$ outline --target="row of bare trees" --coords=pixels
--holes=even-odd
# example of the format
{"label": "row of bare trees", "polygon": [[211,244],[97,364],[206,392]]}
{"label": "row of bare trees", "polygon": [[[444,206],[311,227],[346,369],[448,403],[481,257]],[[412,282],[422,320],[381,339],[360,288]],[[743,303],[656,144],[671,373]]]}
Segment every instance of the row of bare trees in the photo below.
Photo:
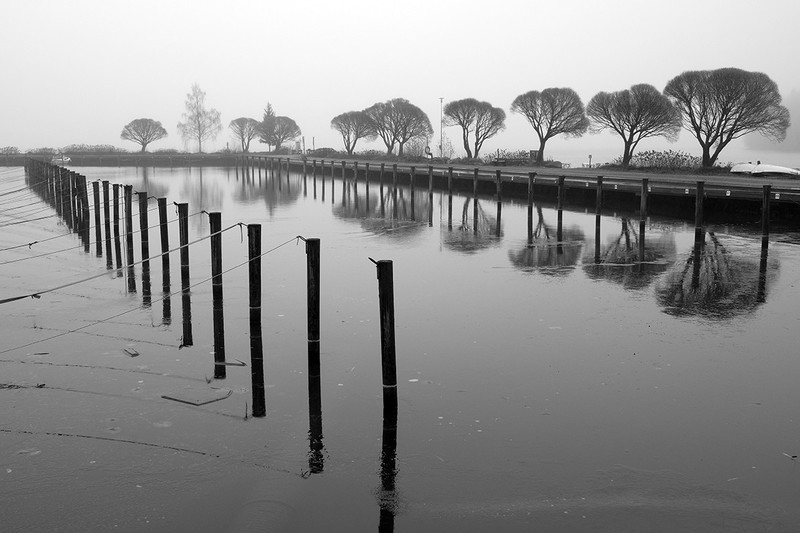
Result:
{"label": "row of bare trees", "polygon": [[[257,138],[271,149],[296,138],[301,135],[301,130],[294,120],[285,116],[276,116],[272,106],[269,102],[260,121],[247,117],[241,117],[231,121],[229,127],[243,152],[248,152],[251,142]],[[178,124],[177,128],[185,142],[197,142],[198,151],[202,153],[204,142],[217,136],[222,128],[220,111],[206,106],[205,99],[206,93],[195,83],[186,98],[183,121]],[[148,118],[140,118],[132,121],[123,127],[121,138],[140,144],[142,152],[146,151],[148,144],[167,137],[167,132],[158,121]]]}

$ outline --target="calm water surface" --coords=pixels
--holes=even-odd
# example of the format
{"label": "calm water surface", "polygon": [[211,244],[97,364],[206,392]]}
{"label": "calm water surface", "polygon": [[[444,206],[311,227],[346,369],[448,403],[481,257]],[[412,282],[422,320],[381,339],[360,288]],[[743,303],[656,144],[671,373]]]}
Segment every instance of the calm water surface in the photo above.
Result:
{"label": "calm water surface", "polygon": [[[209,240],[190,246],[193,345],[179,349],[183,332],[181,296],[173,295],[165,312],[160,260],[151,262],[152,304],[142,309],[141,269],[135,269],[136,293],[128,293],[126,279],[109,276],[2,308],[8,349],[128,312],[85,330],[1,354],[4,382],[27,387],[0,390],[6,409],[1,426],[3,497],[14,510],[7,523],[20,532],[32,525],[49,530],[374,531],[796,531],[800,526],[800,483],[798,409],[797,305],[800,253],[795,232],[774,233],[765,251],[755,227],[706,227],[702,248],[695,248],[695,228],[681,220],[646,220],[642,263],[638,217],[632,213],[605,213],[597,242],[595,213],[564,210],[561,220],[551,204],[534,205],[529,239],[527,205],[507,200],[499,211],[492,197],[472,198],[434,193],[430,223],[427,190],[380,186],[326,181],[296,174],[269,175],[235,169],[150,169],[78,168],[89,180],[107,179],[173,202],[189,202],[191,240],[209,235],[207,211],[222,211],[223,225],[262,223],[264,251],[283,245],[263,257],[263,321],[267,418],[244,418],[251,406],[250,367],[228,366],[226,379],[214,379]],[[394,261],[399,413],[396,445],[382,433],[382,397],[376,268],[369,258]],[[306,337],[305,249],[295,236],[320,238],[322,250],[322,434],[309,433]],[[226,355],[249,364],[247,232],[236,226],[223,234]],[[35,291],[104,270],[105,260],[79,250],[3,265],[3,295]],[[197,408],[170,401],[161,396],[214,387],[233,391],[229,398]],[[2,233],[2,248],[64,229],[53,226]],[[178,257],[172,254],[172,291],[180,286]],[[0,253],[3,262],[34,252],[24,249]],[[150,230],[151,255],[159,248],[157,230]],[[170,225],[172,247],[177,246],[177,224]],[[124,355],[125,346],[136,346],[138,357]]]}

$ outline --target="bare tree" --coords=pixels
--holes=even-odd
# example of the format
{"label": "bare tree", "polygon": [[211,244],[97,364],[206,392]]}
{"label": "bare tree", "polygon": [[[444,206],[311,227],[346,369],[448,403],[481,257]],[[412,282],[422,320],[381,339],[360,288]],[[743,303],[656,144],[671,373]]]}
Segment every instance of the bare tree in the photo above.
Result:
{"label": "bare tree", "polygon": [[[505,127],[505,113],[502,109],[493,107],[490,103],[479,101],[473,98],[467,98],[450,102],[445,105],[443,113],[447,119],[447,125],[460,127],[462,131],[462,143],[468,159],[477,158],[485,140],[495,135]],[[470,133],[474,133],[474,145],[470,146]]]}
{"label": "bare tree", "polygon": [[375,138],[376,136],[372,122],[367,114],[363,111],[351,111],[336,116],[331,121],[331,127],[342,135],[342,137],[345,149],[348,154],[353,154],[357,141],[363,138],[368,139]]}
{"label": "bare tree", "polygon": [[274,136],[275,132],[275,120],[276,116],[272,105],[268,102],[263,115],[259,130],[259,142],[267,144],[269,152],[275,145],[275,140]]}
{"label": "bare tree", "polygon": [[572,88],[548,88],[541,91],[530,91],[516,97],[512,104],[511,111],[524,115],[535,130],[540,141],[537,163],[543,163],[545,144],[550,138],[562,134],[569,136],[578,137],[584,134],[589,127],[589,122],[585,114],[584,107],[577,93]]}
{"label": "bare tree", "polygon": [[387,154],[391,154],[396,144],[398,147],[398,155],[402,156],[404,145],[409,141],[418,137],[427,139],[434,133],[429,119],[425,113],[418,107],[403,98],[396,98],[385,102],[375,104],[364,111],[369,118],[377,136],[381,137],[387,148]]}
{"label": "bare tree", "polygon": [[695,136],[703,150],[702,165],[709,168],[715,164],[720,153],[731,141],[752,132],[756,132],[780,142],[784,140],[790,123],[789,110],[781,104],[781,97],[776,83],[763,73],[746,71],[735,68],[724,68],[716,70],[686,71],[669,81],[664,90],[664,94],[669,97],[681,113],[684,128]]}
{"label": "bare tree", "polygon": [[184,141],[192,141],[196,140],[198,144],[198,152],[202,152],[202,145],[205,140],[210,139],[214,139],[222,129],[219,111],[213,108],[207,109],[205,103],[205,92],[201,90],[198,84],[193,84],[191,92],[187,94],[185,105],[186,111],[183,115],[184,122],[179,123],[177,126]]}
{"label": "bare tree", "polygon": [[676,140],[681,126],[680,112],[671,104],[670,100],[650,84],[637,84],[628,89],[611,93],[599,92],[588,103],[586,113],[593,122],[593,129],[598,130],[609,128],[615,132],[623,139],[624,147],[622,165],[627,167],[640,140],[648,137],[663,136],[672,141]]}
{"label": "bare tree", "polygon": [[285,116],[277,116],[274,121],[275,125],[273,136],[273,140],[275,148],[279,148],[284,142],[295,139],[302,134],[300,129],[294,120]]}
{"label": "bare tree", "polygon": [[167,137],[167,132],[162,126],[160,122],[147,118],[136,119],[125,125],[120,136],[124,140],[129,140],[137,143],[141,145],[141,152],[145,152],[148,144],[157,140]]}
{"label": "bare tree", "polygon": [[243,152],[249,152],[249,148],[251,141],[259,135],[259,130],[260,122],[254,119],[245,117],[240,117],[230,122],[229,127],[232,131],[235,139],[239,142]]}

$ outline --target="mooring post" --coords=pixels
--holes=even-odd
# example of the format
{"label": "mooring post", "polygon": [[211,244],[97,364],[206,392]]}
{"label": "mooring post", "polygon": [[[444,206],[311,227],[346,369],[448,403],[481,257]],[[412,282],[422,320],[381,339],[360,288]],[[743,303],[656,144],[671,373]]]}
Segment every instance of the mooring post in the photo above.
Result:
{"label": "mooring post", "polygon": [[704,233],[704,181],[697,181],[696,184],[695,213],[695,225],[696,241],[698,238],[698,233],[702,237]]}
{"label": "mooring post", "polygon": [[105,230],[106,258],[107,269],[113,269],[113,257],[111,243],[111,228],[110,201],[109,181],[102,181],[104,204]]}
{"label": "mooring post", "polygon": [[81,215],[82,225],[82,237],[84,241],[84,251],[89,254],[90,251],[90,242],[91,238],[90,225],[90,211],[88,197],[87,178],[82,175],[78,175],[79,186],[80,190]]}
{"label": "mooring post", "polygon": [[149,228],[148,211],[148,199],[147,192],[141,190],[138,195],[139,223],[140,227],[141,255],[143,263],[143,268],[149,268]]}
{"label": "mooring post", "polygon": [[397,381],[395,339],[394,301],[393,274],[393,262],[389,259],[376,261],[379,292],[379,304],[381,335],[382,375],[384,408],[384,413],[393,411],[397,411],[398,400],[397,391]]}
{"label": "mooring post", "polygon": [[410,211],[411,221],[415,220],[415,167],[411,165],[410,170]]}
{"label": "mooring post", "polygon": [[496,189],[497,201],[498,203],[502,201],[502,178],[501,171],[502,170],[498,169],[494,172],[496,172]]}
{"label": "mooring post", "polygon": [[379,176],[379,191],[382,198],[383,195],[383,188],[384,176],[385,164],[381,163],[380,167]]}
{"label": "mooring post", "polygon": [[565,176],[558,176],[557,187],[557,210],[560,211],[563,209],[563,204],[565,188]]}
{"label": "mooring post", "polygon": [[479,168],[474,168],[473,173],[473,197],[476,201],[477,200],[478,192]]}
{"label": "mooring post", "polygon": [[771,185],[767,184],[763,185],[762,206],[762,222],[761,226],[762,232],[762,244],[765,245],[768,243],[770,231],[770,207]]}
{"label": "mooring post", "polygon": [[128,267],[134,263],[134,248],[132,222],[132,185],[124,185],[124,199],[125,221],[126,251],[126,258]]}
{"label": "mooring post", "polygon": [[170,276],[169,242],[166,198],[158,198],[157,201],[159,216],[160,234],[162,273],[162,289],[163,297],[162,301],[163,313],[162,319],[163,323],[167,325],[171,324],[171,317]]}
{"label": "mooring post", "polygon": [[318,238],[306,239],[307,271],[307,321],[308,343],[308,376],[310,431],[312,438],[311,442],[313,453],[315,441],[321,442],[321,372],[320,349],[320,276],[321,269],[320,242]]}
{"label": "mooring post", "polygon": [[96,248],[96,257],[102,257],[102,243],[101,220],[100,209],[101,205],[100,190],[100,185],[98,181],[93,181],[94,209],[94,216]]}
{"label": "mooring post", "polygon": [[369,202],[370,198],[369,197],[370,193],[369,174],[369,167],[370,167],[369,163],[365,163],[364,179],[365,183],[366,208],[368,214],[370,207]]}
{"label": "mooring post", "polygon": [[121,249],[120,224],[119,199],[119,184],[112,184],[113,200],[114,233],[116,266],[119,270],[122,265]]}
{"label": "mooring post", "polygon": [[210,230],[212,281],[213,319],[214,354],[214,379],[222,379],[226,378],[223,302],[222,257],[222,225],[220,212],[210,212],[209,216]]}
{"label": "mooring post", "polygon": [[433,223],[433,168],[430,164],[428,167],[428,219],[429,227],[432,227]]}
{"label": "mooring post", "polygon": [[252,394],[253,405],[252,410],[252,417],[262,417],[266,415],[263,357],[261,295],[261,224],[248,224],[249,288],[249,318]]}
{"label": "mooring post", "polygon": [[188,203],[177,204],[178,209],[179,229],[181,278],[182,296],[183,330],[182,346],[189,346],[193,345],[193,337],[191,319],[190,271],[189,262],[188,229]]}
{"label": "mooring post", "polygon": [[334,178],[335,170],[335,161],[331,159],[331,203],[333,204],[335,200],[335,176]]}
{"label": "mooring post", "polygon": [[527,234],[528,244],[532,244],[533,238],[533,218],[534,196],[534,186],[536,173],[531,171],[528,175],[527,202]]}
{"label": "mooring post", "polygon": [[642,179],[641,188],[640,216],[639,231],[639,260],[641,264],[645,261],[645,231],[648,207],[649,182],[647,178]]}
{"label": "mooring post", "polygon": [[317,162],[316,160],[312,160],[312,172],[313,178],[312,176],[313,190],[313,198],[316,199],[317,197]]}

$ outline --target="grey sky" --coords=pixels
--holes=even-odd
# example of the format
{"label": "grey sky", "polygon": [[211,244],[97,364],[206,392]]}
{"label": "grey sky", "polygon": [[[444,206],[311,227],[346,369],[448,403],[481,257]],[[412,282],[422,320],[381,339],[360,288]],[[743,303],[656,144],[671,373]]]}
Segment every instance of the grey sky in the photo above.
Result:
{"label": "grey sky", "polygon": [[[380,2],[373,0],[213,1],[5,0],[0,46],[3,52],[0,88],[0,146],[57,147],[75,143],[110,144],[135,150],[137,146],[118,137],[123,126],[134,118],[154,118],[166,128],[170,136],[149,148],[184,148],[176,128],[188,92],[195,81],[207,94],[207,103],[221,112],[225,129],[207,149],[223,148],[231,139],[227,124],[242,115],[259,119],[268,101],[278,113],[294,118],[302,129],[307,145],[341,147],[341,140],[329,125],[332,116],[395,97],[406,98],[427,112],[439,138],[439,96],[446,101],[472,96],[507,110],[507,129],[486,143],[484,150],[537,148],[534,132],[523,118],[508,111],[517,94],[548,87],[573,87],[586,103],[596,92],[620,90],[637,83],[649,83],[661,90],[670,78],[686,70],[732,67],[764,72],[777,82],[784,98],[800,87],[794,53],[800,50],[800,4],[792,0],[676,0],[661,2],[637,0],[564,0],[548,3],[521,0]],[[548,144],[549,156],[574,163],[594,151],[596,163],[620,154],[622,144],[609,133],[568,140],[559,137]],[[697,143],[685,132],[674,146],[662,140],[643,142],[639,149],[681,149],[698,153]],[[721,161],[733,159],[745,145],[739,140],[722,153]],[[459,150],[456,128],[444,130]],[[797,154],[783,164],[800,165]]]}

